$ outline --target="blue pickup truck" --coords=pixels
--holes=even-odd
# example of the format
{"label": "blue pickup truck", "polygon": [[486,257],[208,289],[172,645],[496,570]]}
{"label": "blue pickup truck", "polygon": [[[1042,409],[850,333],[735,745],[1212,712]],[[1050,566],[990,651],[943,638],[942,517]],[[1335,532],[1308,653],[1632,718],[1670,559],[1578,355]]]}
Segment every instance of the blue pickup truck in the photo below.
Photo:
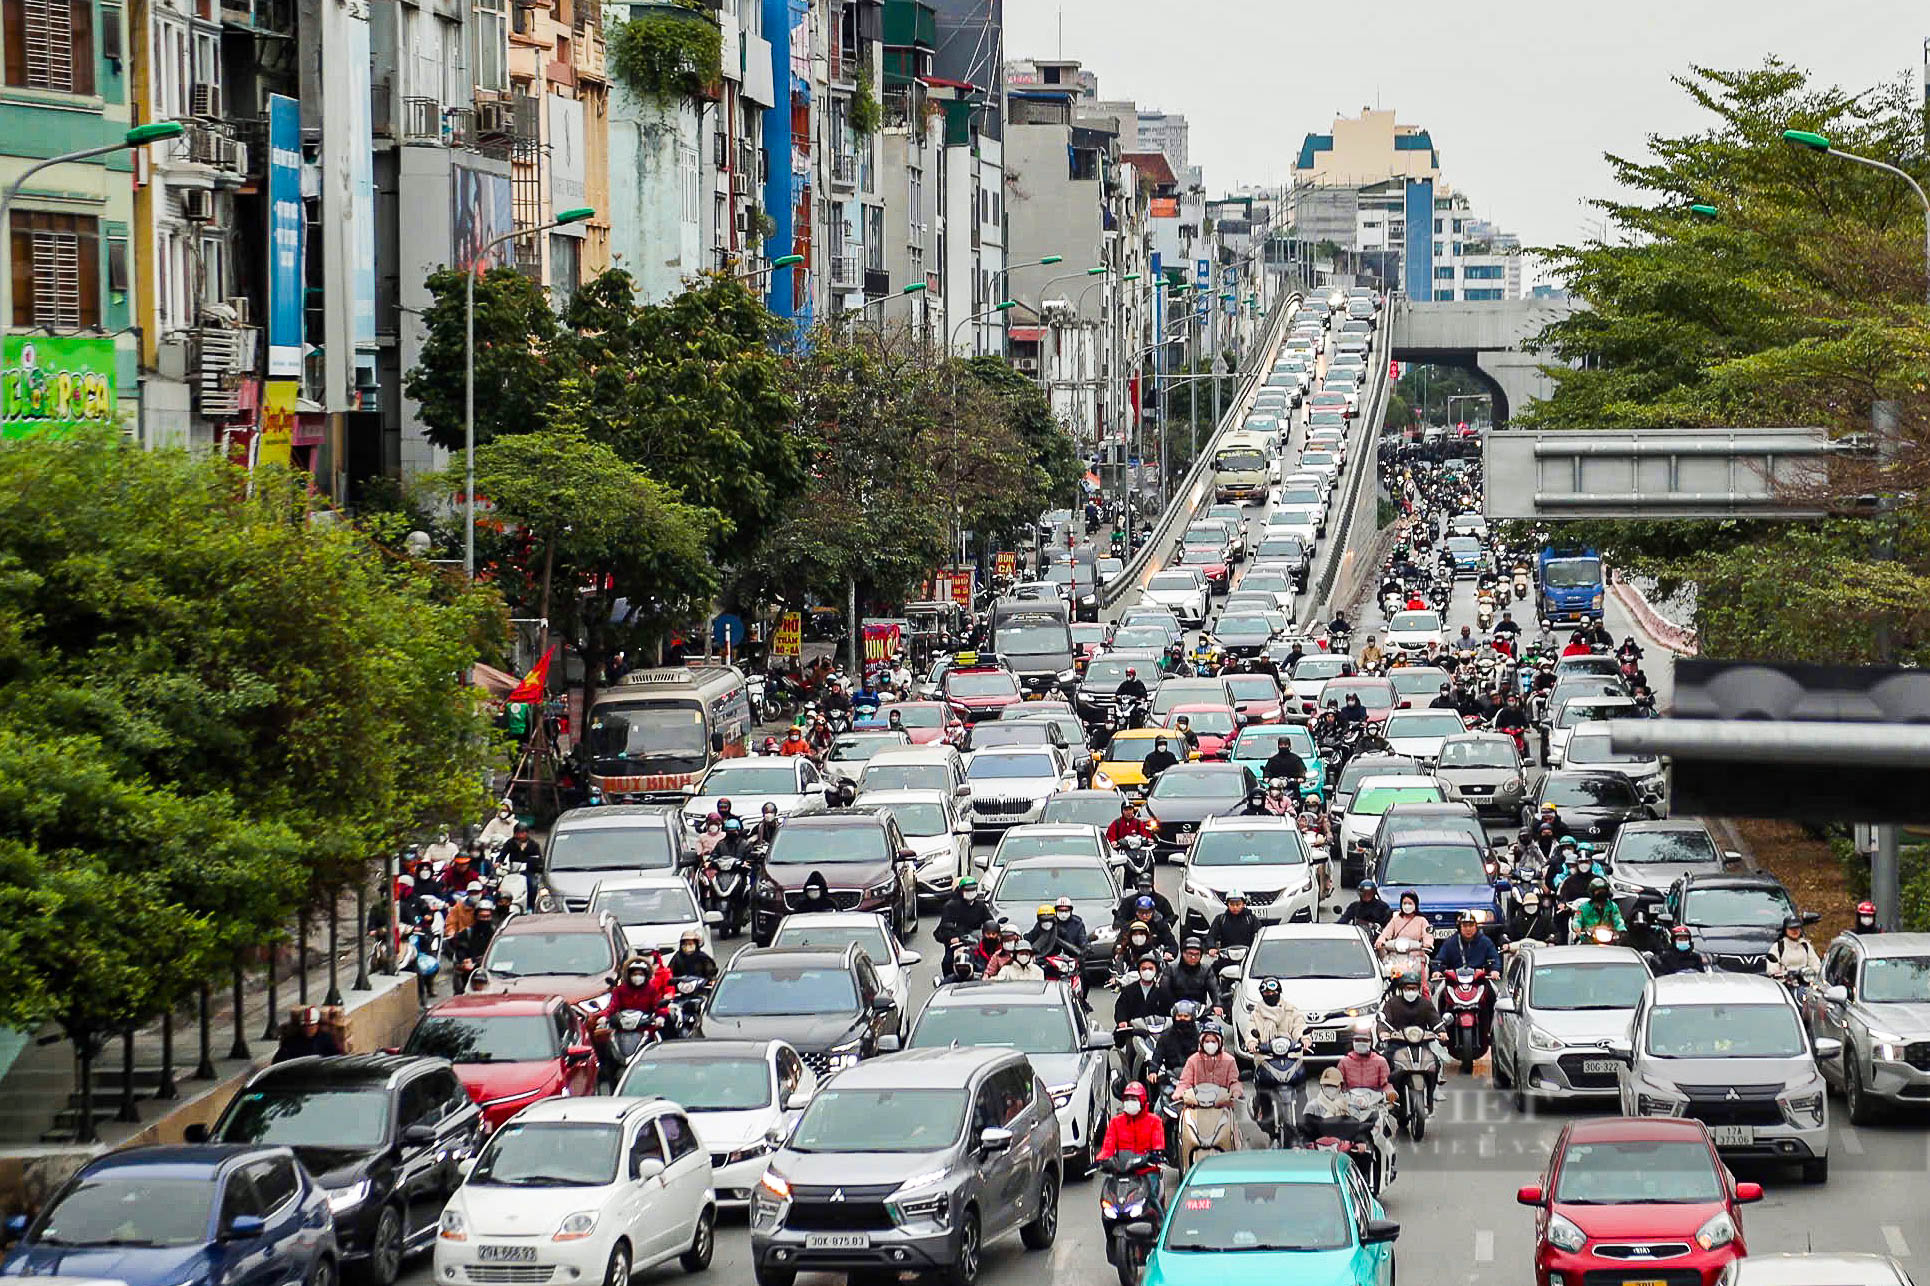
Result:
{"label": "blue pickup truck", "polygon": [[1597,551],[1587,547],[1547,545],[1537,555],[1536,585],[1539,614],[1543,619],[1558,622],[1577,622],[1589,617],[1599,617],[1603,611],[1605,588],[1602,562]]}

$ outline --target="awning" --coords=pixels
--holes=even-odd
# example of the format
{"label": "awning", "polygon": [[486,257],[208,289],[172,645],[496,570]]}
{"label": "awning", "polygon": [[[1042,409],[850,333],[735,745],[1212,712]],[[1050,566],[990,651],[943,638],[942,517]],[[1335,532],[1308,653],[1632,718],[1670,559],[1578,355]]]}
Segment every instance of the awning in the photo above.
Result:
{"label": "awning", "polygon": [[1046,334],[1046,328],[1034,326],[1008,326],[1008,335],[1011,340],[1019,342],[1038,342],[1043,340]]}
{"label": "awning", "polygon": [[468,678],[470,684],[482,689],[494,698],[500,699],[515,689],[519,682],[518,677],[486,664],[478,662],[472,666]]}

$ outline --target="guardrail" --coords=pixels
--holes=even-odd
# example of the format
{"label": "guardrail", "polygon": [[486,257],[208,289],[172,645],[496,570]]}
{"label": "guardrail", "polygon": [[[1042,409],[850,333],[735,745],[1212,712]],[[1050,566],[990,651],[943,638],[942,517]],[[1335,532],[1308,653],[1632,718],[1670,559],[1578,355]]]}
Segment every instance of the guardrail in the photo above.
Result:
{"label": "guardrail", "polygon": [[[1328,532],[1326,548],[1331,552],[1326,564],[1309,587],[1309,621],[1327,620],[1332,604],[1328,601],[1339,575],[1352,559],[1372,553],[1371,541],[1354,547],[1350,540],[1364,505],[1374,498],[1371,492],[1362,492],[1367,481],[1377,477],[1379,439],[1390,387],[1384,344],[1378,354],[1370,353],[1371,393],[1363,412],[1355,420],[1356,439],[1350,454],[1350,479],[1347,494],[1339,513],[1339,527]],[[1376,330],[1381,339],[1386,340],[1388,319],[1384,315],[1383,324]]]}
{"label": "guardrail", "polygon": [[1120,573],[1099,586],[1098,598],[1102,607],[1110,606],[1130,588],[1137,587],[1182,519],[1189,519],[1202,497],[1204,481],[1210,474],[1210,463],[1225,432],[1243,423],[1254,394],[1269,372],[1284,337],[1285,327],[1302,299],[1301,291],[1291,291],[1276,302],[1261,339],[1248,351],[1232,402],[1203,445],[1187,474],[1175,488],[1167,506],[1139,550],[1125,564]]}

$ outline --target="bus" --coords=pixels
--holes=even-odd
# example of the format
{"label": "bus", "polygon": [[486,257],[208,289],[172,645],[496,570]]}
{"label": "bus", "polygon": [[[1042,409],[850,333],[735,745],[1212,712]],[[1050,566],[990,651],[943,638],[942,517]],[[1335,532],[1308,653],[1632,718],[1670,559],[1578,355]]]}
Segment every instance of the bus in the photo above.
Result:
{"label": "bus", "polygon": [[711,664],[636,670],[626,674],[619,683],[599,693],[589,714],[585,738],[590,782],[611,803],[677,802],[688,797],[708,769],[720,759],[748,755],[753,724],[745,676],[735,666]]}
{"label": "bus", "polygon": [[1213,462],[1216,499],[1222,502],[1264,500],[1267,494],[1269,478],[1268,442],[1264,435],[1237,433],[1227,436],[1216,451]]}

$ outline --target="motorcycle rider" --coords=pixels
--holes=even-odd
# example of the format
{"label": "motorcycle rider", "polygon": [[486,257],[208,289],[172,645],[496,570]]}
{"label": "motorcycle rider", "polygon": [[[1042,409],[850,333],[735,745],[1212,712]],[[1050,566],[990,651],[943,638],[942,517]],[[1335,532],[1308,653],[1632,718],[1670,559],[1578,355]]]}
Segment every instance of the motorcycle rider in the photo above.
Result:
{"label": "motorcycle rider", "polygon": [[970,944],[982,928],[989,925],[995,932],[997,917],[988,904],[981,901],[979,879],[967,874],[959,880],[956,891],[948,898],[941,909],[934,936],[937,941],[948,949]]}
{"label": "motorcycle rider", "polygon": [[448,939],[449,954],[456,964],[453,985],[455,994],[464,994],[469,977],[479,963],[493,938],[497,926],[494,921],[494,901],[484,897],[478,901],[470,924]]}
{"label": "motorcycle rider", "polygon": [[1210,954],[1217,955],[1228,947],[1251,947],[1263,926],[1258,916],[1247,905],[1246,897],[1242,890],[1232,889],[1225,893],[1226,909],[1215,917],[1208,929],[1207,943]]}
{"label": "motorcycle rider", "polygon": [[1386,1059],[1375,1050],[1373,1037],[1368,1031],[1356,1030],[1353,1035],[1350,1050],[1339,1059],[1337,1064],[1344,1088],[1349,1090],[1365,1088],[1381,1091],[1391,1103],[1398,1100],[1398,1094],[1392,1083],[1391,1070]]}
{"label": "motorcycle rider", "polygon": [[776,750],[779,755],[790,757],[804,756],[809,754],[812,748],[810,743],[804,736],[803,725],[794,723],[789,727],[786,737]]}
{"label": "motorcycle rider", "polygon": [[1265,762],[1261,775],[1266,780],[1288,779],[1298,783],[1304,779],[1307,770],[1304,760],[1293,750],[1290,738],[1282,736],[1277,739],[1277,750]]}
{"label": "motorcycle rider", "polygon": [[712,851],[711,857],[730,857],[747,862],[751,855],[751,841],[745,830],[742,819],[734,815],[725,815],[722,824],[722,838]]}
{"label": "motorcycle rider", "polygon": [[1504,610],[1501,615],[1501,619],[1492,627],[1492,633],[1498,637],[1505,636],[1512,640],[1520,634],[1520,625],[1513,621],[1511,612]]}
{"label": "motorcycle rider", "polygon": [[1238,1064],[1232,1055],[1224,1050],[1223,1029],[1216,1020],[1207,1019],[1199,1023],[1197,1049],[1185,1060],[1176,1089],[1177,1096],[1190,1105],[1194,1101],[1190,1092],[1196,1085],[1215,1084],[1226,1090],[1230,1098],[1237,1100],[1242,1096]]}
{"label": "motorcycle rider", "polygon": [[1125,673],[1125,677],[1115,690],[1115,705],[1131,699],[1144,703],[1149,699],[1149,692],[1145,682],[1138,677],[1138,672],[1136,666],[1127,666]]}
{"label": "motorcycle rider", "polygon": [[749,838],[752,844],[768,849],[773,842],[781,823],[778,807],[775,803],[766,802],[762,808],[759,822],[752,828]]}
{"label": "motorcycle rider", "polygon": [[1781,979],[1803,972],[1813,975],[1820,974],[1821,962],[1816,950],[1803,934],[1803,920],[1794,914],[1783,917],[1782,935],[1768,954],[1767,967],[1768,976]]}
{"label": "motorcycle rider", "polygon": [[1260,983],[1258,1001],[1250,1015],[1250,1030],[1257,1047],[1263,1047],[1275,1037],[1283,1037],[1296,1042],[1304,1040],[1306,1021],[1304,1013],[1285,998],[1283,986],[1278,978],[1266,977]]}
{"label": "motorcycle rider", "polygon": [[1147,1111],[1148,1092],[1144,1085],[1136,1081],[1127,1085],[1122,1093],[1121,1111],[1109,1119],[1096,1160],[1103,1161],[1118,1153],[1139,1154],[1143,1156],[1163,1155],[1166,1144],[1164,1124],[1156,1114]]}
{"label": "motorcycle rider", "polygon": [[1496,730],[1512,736],[1518,732],[1522,734],[1524,738],[1530,722],[1517,694],[1511,692],[1506,698],[1503,706],[1494,713],[1493,725]]}
{"label": "motorcycle rider", "polygon": [[1069,897],[1061,896],[1056,901],[1053,908],[1060,938],[1072,948],[1074,954],[1082,954],[1090,941],[1090,931],[1081,918],[1075,912],[1073,903]]}
{"label": "motorcycle rider", "polygon": [[1535,940],[1549,945],[1557,942],[1559,930],[1555,913],[1536,890],[1530,888],[1518,901],[1509,926],[1509,949],[1526,940]]}
{"label": "motorcycle rider", "polygon": [[1028,943],[1032,946],[1040,962],[1055,956],[1079,956],[1079,949],[1071,944],[1061,931],[1055,907],[1052,903],[1042,903],[1036,908],[1034,925],[1026,935]]}
{"label": "motorcycle rider", "polygon": [[1360,666],[1364,669],[1382,664],[1384,657],[1382,651],[1378,645],[1375,636],[1369,635],[1364,646],[1359,655],[1358,660]]}
{"label": "motorcycle rider", "polygon": [[1162,928],[1171,925],[1176,918],[1171,902],[1155,888],[1152,875],[1148,872],[1141,875],[1135,880],[1135,887],[1124,895],[1115,910],[1114,925],[1123,932],[1138,915],[1140,898],[1151,898],[1154,917]]}
{"label": "motorcycle rider", "polygon": [[1159,774],[1178,763],[1179,759],[1169,748],[1168,739],[1164,736],[1160,736],[1155,739],[1155,748],[1145,756],[1142,762],[1142,773],[1149,787],[1157,780]]}
{"label": "motorcycle rider", "polygon": [[[1606,630],[1603,618],[1597,617],[1585,622],[1582,632],[1582,637],[1591,647],[1610,648],[1615,645],[1611,634]],[[1629,642],[1633,642],[1632,637]]]}
{"label": "motorcycle rider", "polygon": [[1384,958],[1393,950],[1392,945],[1396,940],[1406,938],[1425,945],[1432,940],[1429,922],[1420,914],[1418,894],[1412,890],[1403,890],[1399,899],[1399,912],[1389,918],[1375,938],[1376,952]]}
{"label": "motorcycle rider", "polygon": [[1358,695],[1349,691],[1339,713],[1339,720],[1345,726],[1362,726],[1367,720],[1367,712]]}
{"label": "motorcycle rider", "polygon": [[1159,1038],[1153,1054],[1153,1063],[1160,1077],[1176,1076],[1198,1048],[1200,1036],[1200,1024],[1196,1021],[1201,1007],[1193,1001],[1181,999],[1173,1003],[1170,1014],[1171,1022]]}
{"label": "motorcycle rider", "polygon": [[626,1009],[643,1013],[647,1022],[668,998],[672,990],[670,972],[654,952],[634,955],[625,964],[619,983],[612,990],[606,1007],[596,1020],[593,1033],[599,1046],[606,1054],[599,1078],[613,1089],[623,1069],[610,1044],[618,1014]]}
{"label": "motorcycle rider", "polygon": [[1501,963],[1499,952],[1490,938],[1480,931],[1480,924],[1472,911],[1463,911],[1457,918],[1456,934],[1443,940],[1435,950],[1432,965],[1433,972],[1438,975],[1453,970],[1468,969],[1498,971]]}
{"label": "motorcycle rider", "polygon": [[979,940],[969,955],[975,977],[992,978],[1010,959],[1004,949],[1000,924],[994,919],[988,919],[981,927]]}
{"label": "motorcycle rider", "polygon": [[1865,900],[1857,904],[1852,931],[1862,935],[1878,934],[1884,931],[1877,921],[1875,904],[1871,901]]}
{"label": "motorcycle rider", "polygon": [[1174,735],[1184,744],[1189,755],[1198,752],[1200,748],[1199,734],[1190,726],[1190,717],[1182,714],[1176,717],[1173,728]]}
{"label": "motorcycle rider", "polygon": [[1138,959],[1133,976],[1121,985],[1115,1000],[1114,1015],[1115,1027],[1124,1027],[1137,1019],[1166,1015],[1173,1007],[1172,998],[1160,980],[1160,965],[1155,957],[1148,955]]}
{"label": "motorcycle rider", "polygon": [[1648,953],[1648,958],[1656,976],[1687,972],[1706,972],[1708,964],[1706,958],[1694,948],[1691,931],[1687,925],[1677,925],[1672,928],[1670,949]]}
{"label": "motorcycle rider", "polygon": [[1307,1137],[1316,1138],[1322,1133],[1321,1120],[1350,1119],[1343,1074],[1336,1064],[1323,1070],[1316,1088],[1309,1098],[1303,1110],[1303,1132]]}
{"label": "motorcycle rider", "polygon": [[1014,946],[1011,960],[1002,966],[993,977],[995,981],[1046,981],[1046,973],[1036,962],[1036,950],[1032,942],[1021,938]]}
{"label": "motorcycle rider", "polygon": [[1386,1027],[1397,1032],[1411,1026],[1419,1026],[1437,1034],[1443,1022],[1440,1012],[1418,979],[1406,977],[1388,996],[1382,1007],[1381,1018]]}
{"label": "motorcycle rider", "polygon": [[721,816],[713,811],[706,819],[695,840],[696,855],[700,860],[708,857],[722,841],[723,829]]}
{"label": "motorcycle rider", "polygon": [[1139,836],[1147,845],[1154,842],[1154,831],[1140,814],[1140,803],[1135,799],[1129,797],[1122,800],[1119,816],[1108,825],[1105,836],[1108,847],[1119,848],[1128,836]]}
{"label": "motorcycle rider", "polygon": [[1460,712],[1460,703],[1456,700],[1451,685],[1443,682],[1439,687],[1438,695],[1429,704],[1428,709],[1445,709]]}
{"label": "motorcycle rider", "polygon": [[1363,878],[1358,887],[1358,900],[1343,909],[1338,918],[1338,922],[1344,924],[1358,924],[1376,934],[1385,927],[1393,915],[1393,909],[1380,897],[1377,882],[1370,878]]}
{"label": "motorcycle rider", "polygon": [[1618,935],[1627,933],[1627,926],[1618,903],[1613,900],[1608,882],[1600,876],[1590,878],[1587,898],[1574,907],[1571,936],[1576,941],[1582,941],[1598,927],[1607,927]]}
{"label": "motorcycle rider", "polygon": [[526,906],[533,909],[541,885],[543,858],[541,848],[530,835],[527,823],[519,821],[515,824],[511,839],[504,843],[498,854],[497,862],[516,862],[522,864],[526,883]]}
{"label": "motorcycle rider", "polygon": [[691,927],[681,934],[677,951],[671,957],[668,966],[671,977],[678,982],[688,978],[699,978],[708,982],[716,980],[719,970],[716,960],[702,948],[702,933]]}
{"label": "motorcycle rider", "polygon": [[1163,981],[1175,999],[1189,999],[1204,1007],[1220,1013],[1223,1002],[1217,975],[1213,967],[1204,960],[1204,941],[1197,936],[1188,936],[1182,945],[1179,958],[1168,967]]}

